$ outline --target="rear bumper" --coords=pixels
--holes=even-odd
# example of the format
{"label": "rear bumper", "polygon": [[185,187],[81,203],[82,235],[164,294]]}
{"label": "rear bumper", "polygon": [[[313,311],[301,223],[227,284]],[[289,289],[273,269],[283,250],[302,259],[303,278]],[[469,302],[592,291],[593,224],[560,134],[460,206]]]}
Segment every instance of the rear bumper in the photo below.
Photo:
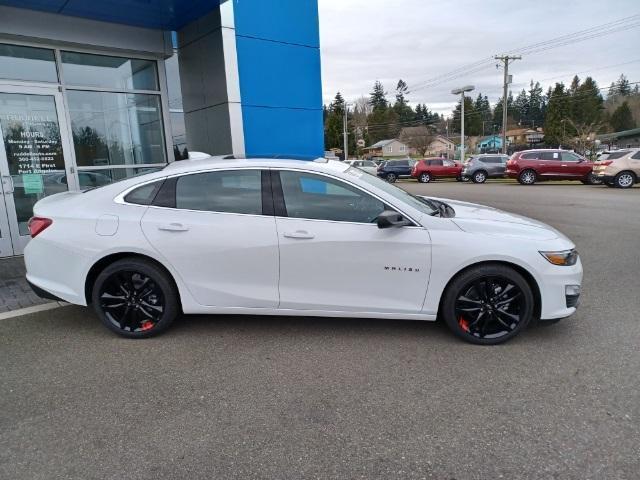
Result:
{"label": "rear bumper", "polygon": [[64,301],[64,300],[49,292],[37,286],[28,280],[27,281],[27,282],[34,293],[39,297],[45,299],[56,301]]}
{"label": "rear bumper", "polygon": [[598,179],[606,183],[613,182],[615,178],[615,176],[613,175],[602,173],[600,173],[595,175]]}

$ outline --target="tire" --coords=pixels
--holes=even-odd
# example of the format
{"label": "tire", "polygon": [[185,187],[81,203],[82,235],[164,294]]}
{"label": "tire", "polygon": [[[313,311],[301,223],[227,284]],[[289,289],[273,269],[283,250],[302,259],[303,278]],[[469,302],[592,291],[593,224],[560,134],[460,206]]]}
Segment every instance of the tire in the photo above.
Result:
{"label": "tire", "polygon": [[442,300],[440,314],[450,330],[458,337],[470,343],[481,345],[495,345],[506,342],[516,336],[531,323],[534,313],[535,300],[531,287],[522,275],[510,267],[497,264],[484,264],[469,269],[456,276],[447,287]]}
{"label": "tire", "polygon": [[614,180],[614,185],[618,188],[626,189],[631,187],[635,184],[636,180],[635,176],[632,172],[624,171],[617,174]]}
{"label": "tire", "polygon": [[475,172],[472,177],[473,184],[474,183],[481,184],[486,182],[487,178],[487,173],[484,171],[480,170],[480,171]]}
{"label": "tire", "polygon": [[520,173],[519,177],[518,175],[518,180],[520,184],[525,185],[532,185],[536,183],[537,179],[537,175],[535,171],[530,169],[527,169]]}
{"label": "tire", "polygon": [[587,176],[586,180],[583,180],[582,183],[588,185],[602,185],[603,181],[595,175],[591,173]]}
{"label": "tire", "polygon": [[428,183],[431,181],[431,177],[430,173],[426,172],[422,173],[418,176],[418,181],[421,183]]}
{"label": "tire", "polygon": [[462,176],[460,175],[456,177],[456,181],[458,182],[462,182],[464,181]]}
{"label": "tire", "polygon": [[127,338],[139,339],[151,337],[165,331],[180,313],[180,303],[176,288],[172,280],[160,267],[148,260],[132,257],[117,261],[105,268],[98,276],[93,286],[92,295],[93,308],[104,325],[113,332]]}
{"label": "tire", "polygon": [[396,174],[392,173],[388,173],[385,178],[386,178],[386,181],[390,183],[395,183],[397,179],[397,178]]}

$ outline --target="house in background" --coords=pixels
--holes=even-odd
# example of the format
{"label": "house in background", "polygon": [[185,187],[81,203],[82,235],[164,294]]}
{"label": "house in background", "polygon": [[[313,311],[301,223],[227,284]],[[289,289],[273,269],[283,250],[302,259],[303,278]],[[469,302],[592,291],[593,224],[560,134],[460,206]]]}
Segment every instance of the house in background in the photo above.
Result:
{"label": "house in background", "polygon": [[502,140],[501,136],[497,135],[491,135],[493,136],[483,137],[477,144],[476,149],[477,153],[496,153],[502,150]]}
{"label": "house in background", "polygon": [[600,141],[601,145],[606,147],[607,149],[620,148],[640,148],[640,128],[635,128],[635,129],[600,135],[596,136],[596,140]]}
{"label": "house in background", "polygon": [[542,142],[544,137],[544,132],[542,128],[537,128],[533,129],[529,128],[517,129],[507,130],[506,134],[507,140],[507,146],[514,147],[520,145],[526,145],[533,146],[533,144]]}
{"label": "house in background", "polygon": [[390,139],[388,140],[382,140],[369,147],[363,149],[364,155],[368,157],[405,157],[417,154],[416,153],[415,149],[411,148],[405,144],[396,139]]}
{"label": "house in background", "polygon": [[454,140],[441,135],[437,135],[434,139],[429,146],[425,156],[430,157],[436,157],[453,158],[455,154],[456,146],[459,143]]}

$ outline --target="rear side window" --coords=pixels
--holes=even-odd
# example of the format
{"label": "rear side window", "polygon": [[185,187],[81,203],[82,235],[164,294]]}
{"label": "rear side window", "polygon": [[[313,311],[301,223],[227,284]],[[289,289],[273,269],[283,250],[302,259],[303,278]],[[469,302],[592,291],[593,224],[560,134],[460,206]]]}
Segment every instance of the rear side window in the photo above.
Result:
{"label": "rear side window", "polygon": [[530,160],[539,158],[539,157],[538,153],[534,152],[530,152],[532,153],[528,153],[522,154],[520,158],[524,160]]}
{"label": "rear side window", "polygon": [[559,152],[552,152],[546,151],[540,153],[539,158],[542,160],[559,160],[560,158]]}
{"label": "rear side window", "polygon": [[[628,154],[630,152],[626,151],[616,151],[618,152],[613,152],[608,155],[607,160],[613,160],[622,158]],[[637,153],[636,155],[631,158],[635,159],[639,158]]]}
{"label": "rear side window", "polygon": [[164,181],[164,180],[159,181],[144,185],[135,189],[125,196],[124,200],[128,203],[139,205],[150,205],[153,203],[156,196]]}
{"label": "rear side window", "polygon": [[636,154],[634,154],[631,158],[635,160],[640,160],[640,151],[636,152]]}
{"label": "rear side window", "polygon": [[232,170],[230,171],[209,172],[182,176],[177,179],[175,196],[176,202],[176,208],[180,209],[227,213],[262,215],[262,209],[261,170]]}

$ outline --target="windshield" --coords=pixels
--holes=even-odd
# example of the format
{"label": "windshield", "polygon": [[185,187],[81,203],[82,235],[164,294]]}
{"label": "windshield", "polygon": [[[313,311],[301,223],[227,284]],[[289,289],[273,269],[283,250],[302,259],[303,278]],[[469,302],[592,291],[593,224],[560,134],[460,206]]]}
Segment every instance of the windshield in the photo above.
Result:
{"label": "windshield", "polygon": [[409,205],[423,213],[432,216],[438,212],[438,205],[431,201],[411,194],[402,189],[391,184],[377,177],[363,172],[354,168],[350,168],[345,172],[381,190],[399,200]]}

